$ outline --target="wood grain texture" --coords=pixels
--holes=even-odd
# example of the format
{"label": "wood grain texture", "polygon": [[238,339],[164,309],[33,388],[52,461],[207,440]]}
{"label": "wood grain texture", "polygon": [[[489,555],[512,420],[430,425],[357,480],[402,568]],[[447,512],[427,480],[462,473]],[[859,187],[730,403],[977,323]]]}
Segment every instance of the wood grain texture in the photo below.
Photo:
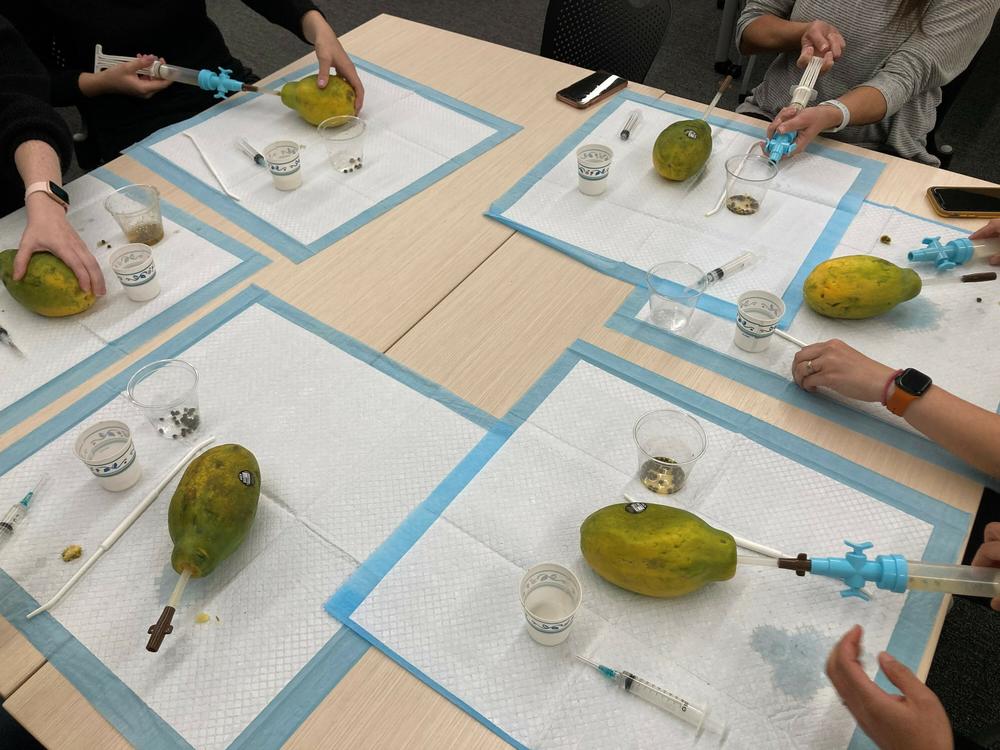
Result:
{"label": "wood grain texture", "polygon": [[45,663],[44,656],[26,640],[9,621],[0,616],[0,700],[8,697]]}

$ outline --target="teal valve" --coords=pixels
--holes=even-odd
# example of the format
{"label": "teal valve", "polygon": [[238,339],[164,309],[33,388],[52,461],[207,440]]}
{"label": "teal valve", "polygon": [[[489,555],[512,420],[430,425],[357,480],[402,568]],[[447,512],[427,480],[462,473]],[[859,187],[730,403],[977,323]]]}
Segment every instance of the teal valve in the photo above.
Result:
{"label": "teal valve", "polygon": [[238,92],[242,90],[243,83],[230,78],[231,69],[225,69],[220,67],[218,73],[205,69],[200,70],[198,74],[198,84],[201,89],[208,91],[215,91],[216,93],[214,98],[225,99],[228,93]]}
{"label": "teal valve", "polygon": [[775,164],[784,157],[793,153],[796,149],[796,143],[797,131],[785,133],[777,133],[767,140],[764,148],[768,155],[769,161]]}
{"label": "teal valve", "polygon": [[911,251],[906,254],[909,262],[934,262],[938,270],[949,270],[963,264],[972,258],[974,253],[973,243],[968,238],[959,238],[942,245],[939,237],[925,237],[922,241],[924,248]]}
{"label": "teal valve", "polygon": [[906,559],[901,555],[880,555],[873,560],[867,557],[864,551],[873,547],[872,542],[855,543],[845,540],[845,544],[853,550],[842,558],[810,558],[809,573],[840,579],[849,587],[839,593],[844,597],[858,597],[867,601],[871,598],[863,589],[867,582],[873,581],[878,588],[898,593],[906,592],[908,575]]}

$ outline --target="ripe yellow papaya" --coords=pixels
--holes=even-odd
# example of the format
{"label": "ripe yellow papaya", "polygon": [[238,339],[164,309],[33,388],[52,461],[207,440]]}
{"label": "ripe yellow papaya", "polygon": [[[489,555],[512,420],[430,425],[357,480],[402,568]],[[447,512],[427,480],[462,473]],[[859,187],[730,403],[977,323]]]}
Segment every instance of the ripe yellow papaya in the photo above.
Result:
{"label": "ripe yellow papaya", "polygon": [[313,74],[300,80],[284,84],[281,90],[281,101],[288,107],[294,110],[307,122],[313,125],[319,125],[322,121],[335,116],[354,115],[356,93],[347,80],[339,76],[330,76],[326,88],[320,89],[317,84],[317,75]]}
{"label": "ripe yellow papaya", "polygon": [[179,574],[188,569],[193,577],[204,577],[239,547],[253,523],[260,493],[260,473],[257,460],[249,450],[235,443],[211,448],[190,463],[172,497],[168,511],[168,529],[174,546],[171,558],[172,567]]}
{"label": "ripe yellow papaya", "polygon": [[639,503],[619,503],[601,509],[590,515],[581,526],[581,550],[586,561],[597,574],[615,585],[638,594],[662,598],[678,597],[698,590],[708,583],[733,578],[736,568],[736,545],[732,536],[707,524],[696,515],[680,509],[663,505]]}
{"label": "ripe yellow papaya", "polygon": [[920,293],[922,285],[919,275],[911,269],[901,268],[884,259],[865,255],[853,255],[828,260],[816,266],[805,280],[803,287],[804,298],[809,307],[819,314],[828,317],[842,319],[861,319],[873,317],[887,312],[899,304],[915,297]]}
{"label": "ripe yellow papaya", "polygon": [[662,131],[655,141],[652,153],[653,166],[661,177],[673,181],[683,181],[698,173],[709,159],[712,149],[712,134],[710,125],[705,120],[684,120],[672,124]]}
{"label": "ripe yellow papaya", "polygon": [[11,296],[28,310],[47,317],[64,317],[84,312],[96,302],[95,294],[81,290],[75,275],[62,260],[48,252],[35,253],[29,261],[25,277],[19,281],[14,281],[13,276],[14,259],[17,252],[14,248],[0,252],[0,277]]}

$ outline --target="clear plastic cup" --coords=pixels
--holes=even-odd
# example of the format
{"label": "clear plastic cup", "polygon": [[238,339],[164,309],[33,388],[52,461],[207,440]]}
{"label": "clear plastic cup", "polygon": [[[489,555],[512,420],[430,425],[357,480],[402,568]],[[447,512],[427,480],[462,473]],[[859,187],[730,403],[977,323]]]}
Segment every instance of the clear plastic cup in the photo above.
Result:
{"label": "clear plastic cup", "polygon": [[769,292],[758,290],[742,293],[737,300],[737,322],[734,343],[742,350],[753,353],[766,350],[778,323],[784,314],[786,307],[780,298]]}
{"label": "clear plastic cup", "polygon": [[668,261],[652,267],[647,273],[647,284],[649,291],[650,321],[655,325],[666,330],[674,332],[682,330],[689,322],[699,298],[709,284],[704,271],[689,263],[677,261]]}
{"label": "clear plastic cup", "polygon": [[140,480],[142,473],[128,426],[123,422],[111,420],[99,422],[86,428],[78,437],[74,447],[75,453],[105,490],[113,492],[123,491],[130,488]]}
{"label": "clear plastic cup", "polygon": [[323,139],[326,145],[330,161],[334,168],[344,174],[356,172],[363,168],[364,149],[367,127],[365,121],[353,116],[335,116],[322,121],[317,128],[318,133]]}
{"label": "clear plastic cup", "polygon": [[683,489],[696,462],[704,455],[707,445],[705,433],[700,423],[691,416],[675,410],[657,410],[645,414],[636,422],[633,433],[638,452],[638,465],[636,477],[649,491],[662,495],[671,495]]}
{"label": "clear plastic cup", "polygon": [[141,243],[152,247],[163,238],[164,234],[158,191],[155,187],[148,185],[128,185],[117,190],[105,199],[104,206],[120,226],[129,243]]}
{"label": "clear plastic cup", "polygon": [[130,300],[141,302],[153,299],[161,292],[151,249],[147,245],[139,243],[133,243],[122,246],[111,255],[110,262],[113,271],[125,290],[126,294]]}
{"label": "clear plastic cup", "polygon": [[613,157],[613,151],[609,147],[599,144],[587,144],[578,148],[576,153],[578,168],[578,187],[581,193],[592,196],[604,193],[607,188],[609,172]]}
{"label": "clear plastic cup", "polygon": [[759,211],[772,181],[777,173],[777,165],[773,163],[765,156],[757,154],[744,156],[734,156],[726,161],[727,181],[725,205],[730,212],[740,215],[753,215]]}
{"label": "clear plastic cup", "polygon": [[300,152],[299,144],[293,141],[285,140],[270,144],[265,148],[263,153],[272,176],[274,187],[282,191],[289,191],[297,189],[302,183]]}
{"label": "clear plastic cup", "polygon": [[128,382],[126,396],[132,404],[141,410],[160,436],[170,439],[184,439],[194,434],[201,425],[201,414],[199,409],[197,392],[198,378],[197,370],[191,364],[179,359],[168,359],[151,363],[138,370]]}
{"label": "clear plastic cup", "polygon": [[566,567],[555,563],[541,563],[527,570],[520,581],[520,599],[530,635],[536,642],[548,646],[560,644],[567,639],[576,613],[582,602],[582,588],[576,575]]}

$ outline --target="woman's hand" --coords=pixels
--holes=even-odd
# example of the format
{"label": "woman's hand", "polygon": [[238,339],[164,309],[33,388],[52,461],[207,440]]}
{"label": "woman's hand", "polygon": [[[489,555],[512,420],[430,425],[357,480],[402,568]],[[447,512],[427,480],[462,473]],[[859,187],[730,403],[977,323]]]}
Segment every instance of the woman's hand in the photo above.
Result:
{"label": "woman's hand", "polygon": [[[1000,237],[1000,219],[993,219],[971,235],[969,239],[986,239]],[[1000,265],[1000,254],[996,254],[989,258],[990,265]]]}
{"label": "woman's hand", "polygon": [[330,67],[334,68],[337,74],[345,78],[355,91],[355,114],[359,113],[363,107],[364,97],[364,88],[353,63],[322,14],[313,9],[302,16],[303,35],[314,47],[319,66],[317,84],[322,89],[328,84]]}
{"label": "woman's hand", "polygon": [[813,21],[807,27],[801,38],[801,53],[797,62],[798,68],[805,68],[811,59],[817,55],[823,57],[824,62],[820,72],[826,72],[841,57],[846,46],[846,42],[837,28],[824,21]]}
{"label": "woman's hand", "polygon": [[775,133],[797,132],[794,154],[802,153],[816,136],[826,130],[839,126],[842,118],[842,113],[838,108],[830,105],[822,105],[799,110],[793,107],[787,107],[781,110],[767,128],[767,137],[771,138]]}
{"label": "woman's hand", "polygon": [[800,350],[794,357],[792,371],[795,382],[805,390],[812,392],[821,386],[831,389],[847,397],[870,402],[881,402],[886,383],[895,370],[867,357],[838,339],[812,344]]}
{"label": "woman's hand", "polygon": [[110,67],[98,73],[81,73],[78,84],[81,91],[87,98],[109,94],[117,94],[147,99],[171,85],[172,81],[138,75],[139,70],[147,68],[158,59],[152,55],[139,55],[135,60]]}
{"label": "woman's hand", "polygon": [[947,750],[953,747],[953,736],[947,715],[936,695],[902,664],[885,652],[879,654],[879,664],[888,679],[901,691],[902,695],[892,695],[878,687],[867,675],[859,660],[862,629],[856,624],[832,650],[827,662],[826,672],[845,705],[863,730],[881,750]]}
{"label": "woman's hand", "polygon": [[15,257],[13,278],[18,281],[24,277],[30,258],[34,253],[47,251],[63,260],[76,276],[81,288],[86,292],[92,291],[98,295],[104,295],[106,291],[105,282],[98,263],[66,218],[65,210],[43,193],[31,193],[26,204],[28,221]]}
{"label": "woman's hand", "polygon": [[[973,566],[991,567],[1000,568],[1000,522],[993,522],[986,525],[984,536],[984,542],[977,552],[972,562]],[[1000,611],[1000,596],[992,598],[991,605],[994,610]]]}

